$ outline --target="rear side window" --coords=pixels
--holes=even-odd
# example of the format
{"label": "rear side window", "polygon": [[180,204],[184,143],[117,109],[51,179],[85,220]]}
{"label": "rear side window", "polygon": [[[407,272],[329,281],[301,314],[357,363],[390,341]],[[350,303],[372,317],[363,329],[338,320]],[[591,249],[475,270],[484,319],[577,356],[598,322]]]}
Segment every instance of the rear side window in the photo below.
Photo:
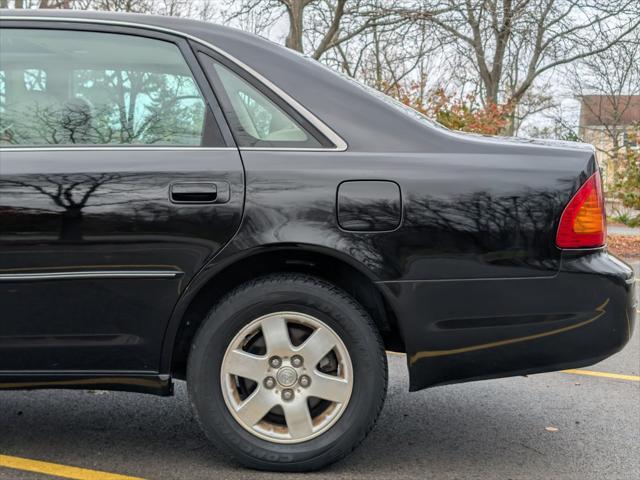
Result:
{"label": "rear side window", "polygon": [[227,67],[205,55],[201,55],[208,74],[214,78],[220,102],[238,143],[242,147],[277,148],[322,148],[327,147],[310,131],[314,130],[304,126],[268,96],[248,81]]}
{"label": "rear side window", "polygon": [[206,138],[219,138],[219,132],[212,132],[213,118],[186,62],[178,47],[170,42],[130,35],[77,31],[4,28],[0,33],[0,145],[33,146],[74,145],[150,145],[203,146]]}

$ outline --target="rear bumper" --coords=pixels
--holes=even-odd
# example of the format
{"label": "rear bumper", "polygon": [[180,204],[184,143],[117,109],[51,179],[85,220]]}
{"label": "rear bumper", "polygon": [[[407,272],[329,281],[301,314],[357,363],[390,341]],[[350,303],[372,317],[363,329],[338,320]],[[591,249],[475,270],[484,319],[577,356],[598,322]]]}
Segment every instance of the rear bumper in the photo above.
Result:
{"label": "rear bumper", "polygon": [[634,273],[628,265],[605,252],[564,254],[558,275],[545,278],[501,279],[406,282],[388,282],[380,284],[385,294],[396,310],[400,329],[406,346],[412,391],[436,385],[474,380],[544,372],[590,365],[619,351],[629,340],[634,328],[636,307]]}

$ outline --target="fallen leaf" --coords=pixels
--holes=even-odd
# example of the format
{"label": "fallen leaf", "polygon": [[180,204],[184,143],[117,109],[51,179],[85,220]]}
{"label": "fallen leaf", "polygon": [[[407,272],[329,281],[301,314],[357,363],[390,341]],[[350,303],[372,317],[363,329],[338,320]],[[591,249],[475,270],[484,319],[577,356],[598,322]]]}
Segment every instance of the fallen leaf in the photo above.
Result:
{"label": "fallen leaf", "polygon": [[640,255],[640,236],[620,235],[612,234],[614,235],[608,235],[607,242],[608,249],[614,254],[622,256],[636,256]]}

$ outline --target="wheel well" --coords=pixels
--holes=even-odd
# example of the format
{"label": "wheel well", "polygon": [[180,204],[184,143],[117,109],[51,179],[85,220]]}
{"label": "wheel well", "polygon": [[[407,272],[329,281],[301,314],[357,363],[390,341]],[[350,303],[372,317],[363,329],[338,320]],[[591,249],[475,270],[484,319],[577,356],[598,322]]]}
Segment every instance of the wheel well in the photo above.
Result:
{"label": "wheel well", "polygon": [[185,378],[187,360],[192,340],[197,330],[209,311],[225,294],[241,284],[263,275],[288,272],[304,273],[322,278],[341,288],[354,297],[369,314],[376,324],[383,339],[386,349],[405,352],[404,345],[398,330],[396,318],[380,291],[372,280],[352,266],[332,256],[319,253],[294,249],[279,249],[256,254],[236,262],[219,272],[204,285],[192,300],[184,314],[175,339],[171,367],[172,376],[179,379]]}

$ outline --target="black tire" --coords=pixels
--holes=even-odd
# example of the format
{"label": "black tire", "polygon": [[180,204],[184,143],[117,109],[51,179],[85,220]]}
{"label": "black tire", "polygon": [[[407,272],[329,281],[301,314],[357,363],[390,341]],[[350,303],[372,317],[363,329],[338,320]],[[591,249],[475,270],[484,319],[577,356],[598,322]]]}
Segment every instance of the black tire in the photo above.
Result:
{"label": "black tire", "polygon": [[[378,331],[370,317],[356,301],[344,291],[318,278],[300,274],[275,274],[256,279],[240,286],[224,297],[209,313],[195,337],[188,360],[187,377],[189,397],[196,416],[207,437],[216,445],[229,452],[245,466],[261,470],[298,472],[315,470],[341,459],[358,446],[374,426],[384,402],[387,386],[387,365],[385,351]],[[225,404],[220,379],[221,364],[227,347],[237,333],[250,322],[264,315],[279,311],[295,311],[314,316],[333,329],[347,348],[353,367],[353,387],[349,401],[339,419],[324,433],[301,443],[283,444],[262,439],[245,430],[234,418]]]}

